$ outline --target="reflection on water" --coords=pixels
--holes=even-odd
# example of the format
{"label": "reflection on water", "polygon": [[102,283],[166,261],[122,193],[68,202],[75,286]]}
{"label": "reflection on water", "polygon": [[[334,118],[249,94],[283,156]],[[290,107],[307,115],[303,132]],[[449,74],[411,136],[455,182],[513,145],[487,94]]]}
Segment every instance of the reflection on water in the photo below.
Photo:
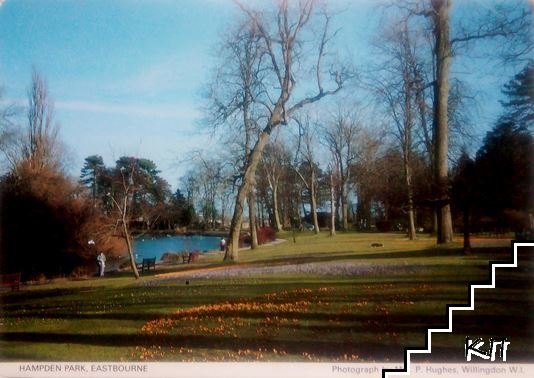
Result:
{"label": "reflection on water", "polygon": [[179,253],[185,251],[189,252],[196,251],[205,252],[219,249],[220,237],[212,236],[204,236],[200,235],[194,236],[173,236],[169,235],[165,236],[154,236],[147,235],[134,241],[134,249],[136,256],[136,260],[141,260],[144,258],[149,258],[156,257],[156,260],[160,260],[160,257],[166,252],[177,252]]}

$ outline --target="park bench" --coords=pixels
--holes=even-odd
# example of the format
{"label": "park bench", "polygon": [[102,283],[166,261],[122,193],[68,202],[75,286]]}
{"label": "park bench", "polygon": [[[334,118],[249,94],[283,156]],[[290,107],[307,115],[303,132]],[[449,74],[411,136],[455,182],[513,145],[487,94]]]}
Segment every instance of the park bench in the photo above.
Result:
{"label": "park bench", "polygon": [[150,268],[155,269],[155,265],[156,259],[155,257],[153,258],[143,258],[142,262],[137,264],[137,268],[142,270],[140,271],[143,272],[144,272],[145,268],[148,271],[150,271]]}
{"label": "park bench", "polygon": [[183,264],[187,263],[188,264],[197,262],[200,254],[199,252],[193,252],[189,253],[187,252],[183,252],[182,255]]}
{"label": "park bench", "polygon": [[1,286],[10,287],[12,291],[21,289],[20,288],[21,273],[19,271],[18,273],[8,274],[0,274],[0,284]]}

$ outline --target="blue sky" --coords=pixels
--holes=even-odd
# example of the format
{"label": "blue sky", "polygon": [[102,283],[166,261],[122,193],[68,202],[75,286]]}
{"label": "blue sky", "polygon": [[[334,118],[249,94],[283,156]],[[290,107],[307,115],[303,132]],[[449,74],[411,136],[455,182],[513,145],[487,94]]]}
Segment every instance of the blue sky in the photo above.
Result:
{"label": "blue sky", "polygon": [[201,116],[198,104],[201,89],[211,63],[212,55],[210,51],[219,33],[235,11],[231,4],[214,1],[177,2],[169,1],[45,1],[8,0],[0,8],[0,81],[8,98],[24,103],[33,65],[46,77],[50,92],[55,101],[56,119],[61,125],[61,137],[71,150],[74,158],[71,170],[77,175],[86,155],[101,154],[108,165],[112,165],[118,157],[125,154],[151,158],[165,171],[165,176],[175,188],[180,169],[174,164],[189,147],[202,144],[208,136],[199,134],[196,121]]}
{"label": "blue sky", "polygon": [[[214,61],[214,50],[221,31],[231,24],[238,12],[232,1],[219,0],[95,0],[89,1],[71,0],[0,0],[0,86],[4,87],[6,99],[24,103],[33,65],[46,78],[50,92],[55,101],[56,119],[61,125],[61,137],[71,152],[70,173],[78,175],[84,158],[93,154],[101,154],[108,166],[122,155],[133,155],[154,160],[172,186],[176,188],[180,177],[187,167],[177,163],[186,157],[188,149],[207,148],[216,143],[198,125],[201,118],[201,92]],[[375,31],[379,15],[372,1],[348,1],[347,10],[337,20],[342,29],[339,36],[341,48],[352,49],[357,59],[366,55],[368,42]],[[477,78],[481,92],[488,88],[483,105],[488,121],[498,107],[497,96],[493,94],[506,78],[485,75]]]}

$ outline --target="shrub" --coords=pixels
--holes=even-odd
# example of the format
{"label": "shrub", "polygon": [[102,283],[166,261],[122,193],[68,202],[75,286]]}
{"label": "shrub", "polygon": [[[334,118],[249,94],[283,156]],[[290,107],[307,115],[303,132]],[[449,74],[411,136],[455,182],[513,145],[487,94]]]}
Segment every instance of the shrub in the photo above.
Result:
{"label": "shrub", "polygon": [[390,221],[386,221],[385,220],[381,221],[377,221],[376,223],[376,227],[379,232],[390,232],[392,229],[392,224]]}
{"label": "shrub", "polygon": [[166,252],[161,256],[160,260],[168,264],[178,264],[180,259],[180,255],[176,252]]}
{"label": "shrub", "polygon": [[251,236],[248,234],[240,234],[239,239],[239,248],[243,248],[251,245]]}
{"label": "shrub", "polygon": [[276,240],[276,233],[274,229],[270,227],[263,227],[257,229],[257,234],[258,244],[263,244]]}
{"label": "shrub", "polygon": [[88,245],[88,240],[94,239],[99,253],[104,252],[108,255],[117,248],[116,241],[111,239],[109,221],[96,211],[91,200],[83,195],[79,187],[60,172],[49,170],[34,171],[23,167],[15,174],[4,176],[0,182],[0,251],[0,271],[5,272],[22,272],[23,281],[37,276],[56,277],[80,273],[74,269],[81,266],[95,265],[96,251]]}

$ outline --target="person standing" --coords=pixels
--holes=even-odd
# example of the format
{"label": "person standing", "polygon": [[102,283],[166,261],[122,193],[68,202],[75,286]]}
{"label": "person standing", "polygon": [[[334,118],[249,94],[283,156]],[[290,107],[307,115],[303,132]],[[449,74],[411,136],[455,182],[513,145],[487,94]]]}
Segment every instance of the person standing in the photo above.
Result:
{"label": "person standing", "polygon": [[97,260],[99,267],[99,275],[100,277],[104,276],[105,266],[106,258],[104,253],[102,252],[97,256]]}
{"label": "person standing", "polygon": [[220,251],[223,251],[224,253],[226,246],[226,242],[225,238],[221,238],[220,243]]}

